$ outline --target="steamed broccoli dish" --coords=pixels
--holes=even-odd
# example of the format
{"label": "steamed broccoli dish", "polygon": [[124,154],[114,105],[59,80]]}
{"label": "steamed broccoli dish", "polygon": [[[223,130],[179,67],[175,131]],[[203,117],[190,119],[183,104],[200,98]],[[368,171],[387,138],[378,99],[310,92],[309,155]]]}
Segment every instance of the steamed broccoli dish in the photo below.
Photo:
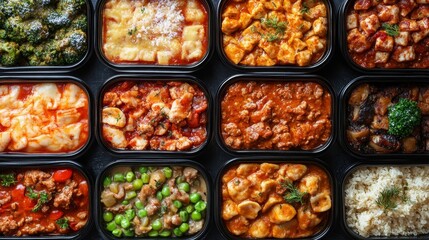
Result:
{"label": "steamed broccoli dish", "polygon": [[388,108],[388,114],[389,126],[388,133],[400,137],[405,137],[409,135],[413,132],[415,126],[419,125],[421,120],[421,111],[418,106],[417,102],[407,99],[401,98],[398,103],[393,105]]}
{"label": "steamed broccoli dish", "polygon": [[87,7],[85,0],[0,0],[0,66],[46,66],[71,65],[80,61],[84,56],[87,51],[88,45],[87,32],[88,28]]}

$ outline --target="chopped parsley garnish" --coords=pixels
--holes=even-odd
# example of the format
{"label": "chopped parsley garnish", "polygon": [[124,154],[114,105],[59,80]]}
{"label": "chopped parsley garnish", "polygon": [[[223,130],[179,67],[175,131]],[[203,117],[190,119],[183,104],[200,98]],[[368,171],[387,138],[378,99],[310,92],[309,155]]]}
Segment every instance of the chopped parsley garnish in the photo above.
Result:
{"label": "chopped parsley garnish", "polygon": [[303,5],[302,6],[300,11],[302,14],[309,13],[309,8],[305,2],[301,4]]}
{"label": "chopped parsley garnish", "polygon": [[16,182],[15,178],[15,174],[13,173],[9,173],[11,174],[0,174],[1,184],[2,186],[6,187],[10,187],[10,186],[15,184]]}
{"label": "chopped parsley garnish", "polygon": [[137,32],[137,28],[135,27],[133,28],[128,30],[128,35],[133,35]]}
{"label": "chopped parsley garnish", "polygon": [[62,219],[58,219],[56,222],[60,227],[60,228],[64,229],[68,229],[69,227],[69,222],[67,218],[60,218]]}
{"label": "chopped parsley garnish", "polygon": [[121,121],[121,116],[119,112],[118,115],[116,118],[117,124],[119,121],[120,119]]}
{"label": "chopped parsley garnish", "polygon": [[395,24],[392,24],[384,23],[383,22],[382,27],[386,32],[389,35],[395,37],[399,35],[399,26]]}
{"label": "chopped parsley garnish", "polygon": [[384,208],[385,211],[395,209],[397,206],[397,201],[406,202],[408,198],[407,198],[405,193],[406,187],[401,191],[399,187],[394,186],[392,187],[383,189],[376,201],[377,205],[383,208]]}
{"label": "chopped parsley garnish", "polygon": [[30,187],[28,187],[26,188],[27,192],[26,196],[30,198],[31,199],[36,199],[39,195]]}
{"label": "chopped parsley garnish", "polygon": [[284,197],[285,201],[289,203],[299,203],[303,204],[303,199],[307,194],[307,192],[300,192],[298,188],[291,182],[284,182],[280,184],[286,189],[286,191]]}
{"label": "chopped parsley garnish", "polygon": [[142,15],[144,13],[146,9],[143,7],[141,10]]}
{"label": "chopped parsley garnish", "polygon": [[260,32],[259,32],[255,26],[251,26],[251,31],[259,34],[263,38],[265,38],[268,42],[272,42],[280,39],[283,35],[286,29],[287,23],[285,22],[280,21],[275,17],[271,18],[267,17],[269,18],[263,18],[262,17],[261,22],[265,27],[270,28],[272,28],[276,31],[273,33],[264,34]]}
{"label": "chopped parsley garnish", "polygon": [[39,194],[39,198],[37,202],[37,203],[32,210],[32,212],[36,212],[40,210],[43,206],[43,205],[49,201],[49,194],[44,191],[41,191]]}

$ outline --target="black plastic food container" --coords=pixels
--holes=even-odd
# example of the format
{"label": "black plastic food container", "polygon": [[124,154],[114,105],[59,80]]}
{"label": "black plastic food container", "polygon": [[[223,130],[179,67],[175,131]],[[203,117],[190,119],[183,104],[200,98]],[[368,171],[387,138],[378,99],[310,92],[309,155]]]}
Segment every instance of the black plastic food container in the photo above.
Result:
{"label": "black plastic food container", "polygon": [[398,164],[398,160],[390,160],[388,161],[382,161],[384,162],[377,161],[370,163],[360,163],[354,164],[348,167],[343,174],[343,177],[340,188],[341,193],[340,196],[340,210],[340,214],[342,219],[341,226],[346,233],[348,234],[349,238],[357,239],[361,240],[365,239],[376,240],[386,240],[391,239],[395,240],[400,239],[429,239],[429,234],[425,234],[414,236],[376,236],[364,237],[358,234],[351,229],[347,224],[346,220],[345,197],[345,189],[346,183],[350,176],[357,170],[361,168],[368,167],[410,167],[427,166],[427,164],[422,164],[415,161],[409,161],[405,164]]}
{"label": "black plastic food container", "polygon": [[350,9],[353,8],[353,5],[356,0],[344,0],[339,9],[338,16],[338,28],[339,44],[342,54],[349,66],[358,71],[365,74],[387,74],[394,73],[401,74],[399,73],[408,74],[427,74],[429,71],[429,69],[409,68],[365,68],[354,62],[351,58],[348,52],[347,32],[346,28],[347,14]]}
{"label": "black plastic food container", "polygon": [[[215,209],[217,209],[214,214],[216,225],[222,236],[228,239],[234,240],[247,239],[235,236],[229,232],[228,228],[226,227],[222,218],[222,177],[231,167],[246,163],[253,163],[260,164],[264,163],[281,164],[287,163],[292,164],[314,165],[324,170],[330,180],[331,188],[331,207],[327,223],[323,230],[311,236],[304,238],[296,238],[299,239],[309,239],[314,240],[323,238],[331,229],[337,214],[336,183],[333,178],[325,163],[317,158],[301,157],[246,157],[244,158],[237,158],[227,161],[224,166],[220,169],[215,182],[216,187],[215,194],[215,200],[216,204]],[[276,239],[275,237],[270,239]]]}
{"label": "black plastic food container", "polygon": [[87,33],[87,50],[82,59],[75,63],[71,65],[46,66],[0,66],[0,71],[18,73],[25,73],[23,72],[30,73],[58,73],[71,72],[76,70],[83,66],[88,60],[92,54],[92,39],[93,35],[92,28],[93,8],[90,0],[84,0],[86,3],[87,28],[86,35]]}
{"label": "black plastic food container", "polygon": [[54,162],[46,161],[41,161],[36,163],[28,161],[12,162],[8,162],[0,163],[0,168],[6,170],[23,169],[27,169],[31,170],[35,169],[40,170],[46,169],[67,168],[71,168],[78,171],[86,178],[88,185],[88,189],[89,193],[88,196],[90,205],[88,211],[89,216],[85,227],[73,234],[67,235],[54,235],[32,236],[10,237],[12,236],[0,236],[0,239],[25,239],[32,240],[36,239],[57,240],[63,240],[61,239],[70,240],[85,239],[85,236],[91,231],[93,223],[93,214],[92,210],[93,192],[92,187],[93,185],[92,180],[84,169],[81,165],[72,161],[64,160]]}
{"label": "black plastic food container", "polygon": [[340,94],[340,111],[338,123],[339,142],[345,151],[354,157],[366,160],[373,158],[381,160],[384,159],[398,159],[398,161],[414,158],[427,158],[429,152],[423,153],[364,153],[353,149],[348,142],[347,135],[348,122],[347,117],[348,100],[352,91],[358,86],[365,83],[372,84],[378,84],[386,88],[390,86],[401,86],[399,85],[407,86],[411,85],[424,86],[429,86],[427,77],[419,76],[362,76],[352,80],[348,85],[343,88]]}
{"label": "black plastic food container", "polygon": [[[270,74],[240,74],[231,77],[221,84],[216,95],[216,111],[215,115],[216,121],[216,132],[217,130],[216,138],[218,145],[225,151],[233,155],[242,154],[255,154],[264,155],[268,154],[307,155],[319,155],[329,148],[329,147],[335,139],[335,129],[334,129],[336,117],[336,96],[331,86],[329,85],[327,80],[322,77],[315,75],[287,75],[289,76]],[[222,114],[221,103],[229,86],[238,82],[249,82],[254,81],[260,84],[271,82],[278,82],[282,83],[295,82],[311,82],[319,84],[324,88],[324,90],[329,92],[331,96],[331,137],[321,146],[312,150],[278,150],[256,149],[250,149],[238,150],[230,148],[225,143],[222,134]]]}
{"label": "black plastic food container", "polygon": [[[187,75],[176,76],[170,75],[117,75],[107,80],[102,87],[99,93],[98,99],[97,120],[97,138],[100,144],[113,155],[128,155],[139,156],[140,154],[151,155],[151,157],[158,158],[173,154],[190,156],[198,154],[209,142],[211,138],[212,120],[211,114],[212,104],[212,99],[206,87],[195,77]],[[123,81],[146,82],[167,82],[171,81],[186,82],[198,85],[200,89],[204,92],[208,103],[207,114],[207,123],[206,127],[207,137],[204,143],[203,143],[197,148],[186,151],[178,151],[144,150],[124,150],[112,148],[104,139],[102,135],[102,128],[103,126],[102,121],[103,97],[107,89]]]}
{"label": "black plastic food container", "polygon": [[52,76],[43,75],[39,76],[0,76],[0,84],[26,84],[30,83],[34,84],[41,83],[71,83],[75,84],[83,90],[87,94],[88,102],[88,138],[85,144],[84,144],[78,149],[74,151],[66,153],[61,152],[57,153],[35,153],[13,152],[0,152],[0,160],[9,160],[16,157],[31,158],[37,161],[37,158],[49,158],[54,160],[55,158],[68,159],[77,159],[87,151],[90,146],[92,142],[93,115],[93,98],[91,93],[86,83],[78,78],[70,76]]}
{"label": "black plastic food container", "polygon": [[152,64],[118,63],[111,62],[109,59],[107,59],[103,51],[103,11],[107,0],[101,0],[97,2],[95,13],[95,20],[94,29],[95,33],[94,42],[96,53],[101,62],[115,70],[121,72],[154,72],[177,73],[188,73],[196,71],[202,68],[210,59],[212,55],[214,43],[214,21],[212,1],[208,0],[198,0],[204,5],[207,12],[208,20],[208,24],[207,41],[208,41],[206,54],[201,58],[201,60],[195,63],[187,65],[162,65]]}
{"label": "black plastic food container", "polygon": [[[167,159],[162,162],[152,159],[131,159],[127,160],[118,160],[109,164],[101,171],[96,180],[96,188],[95,197],[96,201],[95,206],[95,218],[98,232],[105,239],[117,239],[105,229],[103,217],[103,207],[100,201],[100,197],[103,189],[103,180],[110,169],[123,166],[130,167],[145,166],[152,167],[170,167],[179,166],[195,168],[202,176],[205,179],[207,188],[207,205],[206,214],[203,227],[197,234],[187,237],[184,236],[176,239],[190,239],[188,240],[202,239],[207,235],[212,219],[211,215],[213,206],[212,198],[213,187],[209,175],[201,164],[185,159]],[[147,237],[129,237],[125,239],[160,239],[163,237],[157,237],[153,238]]]}
{"label": "black plastic food container", "polygon": [[328,22],[327,27],[328,30],[326,36],[327,43],[325,52],[317,62],[311,65],[307,66],[280,65],[268,66],[247,66],[235,64],[228,59],[224,50],[223,43],[223,34],[221,30],[222,22],[222,13],[225,7],[226,3],[233,0],[219,0],[217,12],[216,29],[217,51],[223,63],[228,66],[236,70],[250,72],[270,72],[274,71],[281,72],[307,72],[307,73],[316,71],[322,68],[328,63],[332,56],[334,51],[335,35],[335,27],[334,29],[335,16],[334,11],[332,7],[331,0],[322,0],[325,4],[327,11],[327,18]]}

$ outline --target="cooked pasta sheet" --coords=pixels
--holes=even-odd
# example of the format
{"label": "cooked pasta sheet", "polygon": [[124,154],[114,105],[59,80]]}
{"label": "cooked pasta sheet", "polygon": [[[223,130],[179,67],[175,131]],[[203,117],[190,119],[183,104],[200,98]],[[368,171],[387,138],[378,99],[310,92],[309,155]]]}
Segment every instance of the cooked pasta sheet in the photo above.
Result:
{"label": "cooked pasta sheet", "polygon": [[74,151],[79,149],[87,142],[89,132],[88,121],[88,95],[82,88],[72,83],[29,83],[21,84],[4,84],[0,85],[0,152],[25,152],[48,153],[61,153]]}
{"label": "cooked pasta sheet", "polygon": [[119,0],[107,0],[104,6],[103,13],[103,43],[102,47],[104,54],[109,61],[117,63],[157,64],[164,65],[186,65],[195,63],[201,60],[205,55],[207,51],[208,33],[208,16],[207,11],[202,3],[198,0],[163,0],[157,1],[153,0],[145,1]]}

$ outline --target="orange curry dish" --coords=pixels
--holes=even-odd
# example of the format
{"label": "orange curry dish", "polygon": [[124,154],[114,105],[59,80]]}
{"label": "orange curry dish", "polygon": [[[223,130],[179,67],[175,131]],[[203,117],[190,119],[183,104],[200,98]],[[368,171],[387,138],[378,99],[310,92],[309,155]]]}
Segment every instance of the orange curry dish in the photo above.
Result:
{"label": "orange curry dish", "polygon": [[286,0],[272,0],[268,1],[254,0],[229,0],[224,6],[221,13],[222,20],[221,29],[223,36],[223,49],[228,59],[235,64],[249,66],[268,66],[279,65],[308,66],[316,63],[323,55],[326,51],[327,47],[328,25],[328,8],[326,4],[323,0],[300,0],[296,1]]}
{"label": "orange curry dish", "polygon": [[331,181],[326,172],[318,166],[298,164],[247,163],[235,166],[226,171],[222,177],[222,218],[226,227],[232,235],[248,238],[299,238],[312,236],[324,229],[327,225],[332,207]]}
{"label": "orange curry dish", "polygon": [[271,82],[259,83],[252,81],[242,81],[230,85],[226,90],[221,103],[221,133],[226,146],[235,150],[306,150],[313,150],[328,142],[332,132],[331,113],[331,93],[321,85],[314,82]]}
{"label": "orange curry dish", "polygon": [[208,100],[205,94],[199,86],[193,83],[168,81],[170,82],[152,81],[141,82],[135,81],[123,81],[115,84],[104,92],[102,115],[101,119],[102,123],[102,135],[104,139],[112,149],[134,150],[188,151],[199,147],[207,140],[207,116]]}

